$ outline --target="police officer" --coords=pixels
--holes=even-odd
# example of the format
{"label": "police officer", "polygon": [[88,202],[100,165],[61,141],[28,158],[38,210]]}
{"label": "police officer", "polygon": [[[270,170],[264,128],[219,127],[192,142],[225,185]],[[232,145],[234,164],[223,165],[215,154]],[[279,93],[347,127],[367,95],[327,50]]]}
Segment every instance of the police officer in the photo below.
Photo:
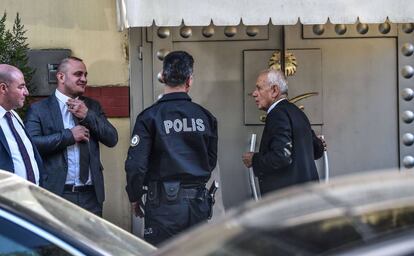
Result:
{"label": "police officer", "polygon": [[[145,240],[155,245],[200,222],[206,221],[211,211],[211,199],[208,194],[205,185],[215,167],[217,159],[217,122],[215,117],[208,111],[199,105],[192,102],[188,94],[193,81],[193,65],[194,61],[191,55],[183,51],[176,51],[169,54],[164,58],[162,76],[165,84],[164,95],[154,104],[138,115],[133,132],[125,167],[127,175],[127,184],[126,189],[136,216],[144,217],[141,207],[143,207],[145,214],[145,225],[144,236]],[[143,185],[148,187],[145,207],[140,199],[144,193]]]}

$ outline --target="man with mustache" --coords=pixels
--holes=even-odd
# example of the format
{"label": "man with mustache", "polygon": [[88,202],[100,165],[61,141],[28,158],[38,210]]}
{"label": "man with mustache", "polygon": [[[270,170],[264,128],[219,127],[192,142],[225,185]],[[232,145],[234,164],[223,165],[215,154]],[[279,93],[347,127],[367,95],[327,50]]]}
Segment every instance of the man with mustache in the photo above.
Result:
{"label": "man with mustache", "polygon": [[83,96],[87,83],[87,71],[82,59],[74,57],[69,57],[62,60],[57,71],[57,90],[46,99],[35,103],[30,107],[26,116],[26,126],[43,158],[45,167],[44,184],[45,188],[101,217],[104,198],[103,168],[100,161],[99,142],[109,147],[116,146],[118,139],[117,131],[107,119],[98,101]]}

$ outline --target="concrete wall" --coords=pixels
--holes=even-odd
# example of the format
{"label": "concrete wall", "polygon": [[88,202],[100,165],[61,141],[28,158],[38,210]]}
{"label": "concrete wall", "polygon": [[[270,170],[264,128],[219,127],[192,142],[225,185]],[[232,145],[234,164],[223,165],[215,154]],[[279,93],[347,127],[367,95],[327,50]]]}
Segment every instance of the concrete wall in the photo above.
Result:
{"label": "concrete wall", "polygon": [[[113,85],[127,86],[129,81],[127,50],[127,34],[117,31],[115,0],[71,0],[67,1],[45,0],[30,1],[26,0],[0,0],[0,14],[6,11],[8,15],[7,26],[10,28],[18,11],[27,32],[29,47],[33,49],[66,48],[71,49],[73,55],[84,59],[89,73],[88,78],[90,86],[100,86]],[[104,206],[104,218],[130,231],[131,224],[129,206],[125,191],[124,161],[129,143],[130,129],[130,123],[129,118],[110,118],[111,123],[119,130],[119,144],[114,148],[109,149],[102,145],[101,157],[103,161],[107,199]]]}
{"label": "concrete wall", "polygon": [[118,145],[114,148],[109,148],[101,145],[101,157],[104,168],[105,190],[106,196],[106,200],[104,204],[104,218],[121,227],[129,231],[131,230],[131,223],[130,204],[125,191],[126,181],[124,168],[124,164],[130,141],[130,120],[127,118],[112,118],[108,120],[113,124],[116,124],[119,138]]}
{"label": "concrete wall", "polygon": [[7,20],[10,25],[13,23],[16,13],[19,12],[23,23],[27,30],[26,35],[28,38],[29,46],[34,49],[57,48],[67,48],[72,50],[73,55],[84,59],[89,71],[89,85],[124,85],[128,84],[128,61],[126,57],[127,38],[125,34],[117,31],[115,0],[72,0],[68,1],[44,0],[29,1],[25,0],[0,0],[0,14],[5,10],[9,16]]}

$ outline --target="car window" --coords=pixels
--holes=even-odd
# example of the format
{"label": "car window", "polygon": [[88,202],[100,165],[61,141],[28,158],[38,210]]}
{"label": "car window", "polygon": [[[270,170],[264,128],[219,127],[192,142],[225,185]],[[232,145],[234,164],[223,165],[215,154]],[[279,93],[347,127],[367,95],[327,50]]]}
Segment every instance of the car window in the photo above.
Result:
{"label": "car window", "polygon": [[398,230],[403,230],[413,228],[414,224],[414,207],[402,207],[404,208],[389,209],[361,215],[360,218],[361,222],[362,222],[370,228],[370,231],[375,234],[384,234],[394,232]]}
{"label": "car window", "polygon": [[29,255],[33,256],[44,255],[57,255],[55,256],[71,255],[59,247],[55,245],[41,237],[25,229],[20,226],[5,219],[0,216],[0,255]]}
{"label": "car window", "polygon": [[332,218],[319,220],[308,223],[293,226],[285,228],[278,227],[270,228],[262,228],[248,227],[242,232],[222,245],[209,254],[213,256],[220,255],[235,255],[239,256],[244,255],[309,255],[331,253],[337,252],[382,241],[388,237],[393,237],[397,234],[405,232],[414,228],[414,207],[405,207],[401,208],[380,210],[361,214],[340,216]]}
{"label": "car window", "polygon": [[14,209],[18,209],[20,215],[30,217],[31,221],[39,225],[45,221],[45,228],[55,236],[61,240],[69,243],[76,248],[84,248],[93,251],[97,251],[114,255],[146,255],[155,250],[154,247],[142,240],[138,239],[133,235],[83,209],[82,209],[63,199],[36,186],[33,186],[25,181],[18,183],[12,179],[12,182],[2,184],[0,200],[0,204],[9,205]]}
{"label": "car window", "polygon": [[319,254],[332,248],[336,248],[342,244],[351,243],[360,240],[361,236],[355,229],[350,221],[343,217],[339,217],[283,229],[267,230],[250,228],[230,241],[216,252],[210,255],[296,255]]}

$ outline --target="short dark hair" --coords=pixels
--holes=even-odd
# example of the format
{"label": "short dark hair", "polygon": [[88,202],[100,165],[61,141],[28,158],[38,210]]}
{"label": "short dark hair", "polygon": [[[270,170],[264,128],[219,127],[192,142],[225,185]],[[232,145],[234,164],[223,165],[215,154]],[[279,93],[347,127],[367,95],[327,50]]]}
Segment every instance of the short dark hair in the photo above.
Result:
{"label": "short dark hair", "polygon": [[191,55],[184,51],[173,51],[167,55],[164,59],[163,64],[163,69],[162,74],[164,83],[169,86],[173,87],[184,84],[186,80],[190,78],[193,73],[193,68],[194,60]]}
{"label": "short dark hair", "polygon": [[57,69],[57,72],[60,72],[65,73],[67,69],[67,66],[70,60],[75,61],[83,62],[83,60],[77,57],[71,56],[69,57],[65,57],[67,58],[62,59]]}

